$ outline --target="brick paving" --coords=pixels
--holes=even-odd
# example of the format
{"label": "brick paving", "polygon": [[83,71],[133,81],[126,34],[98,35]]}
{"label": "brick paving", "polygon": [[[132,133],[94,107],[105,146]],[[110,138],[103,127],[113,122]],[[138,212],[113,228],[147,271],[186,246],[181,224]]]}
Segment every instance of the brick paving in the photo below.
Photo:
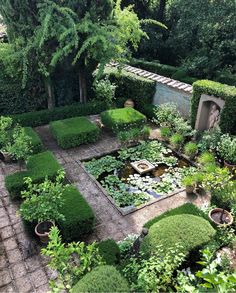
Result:
{"label": "brick paving", "polygon": [[[160,214],[167,210],[181,205],[186,202],[192,202],[198,205],[201,205],[209,200],[207,197],[187,197],[184,191],[180,193],[161,201],[155,203],[126,216],[122,216],[106,197],[100,189],[82,168],[81,161],[106,154],[119,149],[120,147],[119,143],[114,136],[110,133],[103,131],[100,139],[96,144],[84,145],[73,149],[65,150],[60,149],[51,135],[48,126],[37,127],[36,130],[40,135],[46,147],[53,152],[56,157],[66,171],[67,177],[72,183],[76,185],[93,209],[96,217],[96,225],[94,233],[86,241],[91,241],[112,238],[119,240],[132,233],[140,233],[144,223],[155,216]],[[19,170],[17,164],[5,164],[1,161],[0,166],[0,267],[0,292],[5,293],[22,293],[26,292],[47,293],[49,280],[56,278],[56,273],[47,268],[47,259],[39,254],[40,248],[35,244],[36,250],[35,255],[26,258],[22,252],[22,243],[28,238],[20,218],[17,212],[19,205],[16,201],[12,202],[5,188],[4,181],[5,176]],[[92,120],[98,119],[93,117]]]}

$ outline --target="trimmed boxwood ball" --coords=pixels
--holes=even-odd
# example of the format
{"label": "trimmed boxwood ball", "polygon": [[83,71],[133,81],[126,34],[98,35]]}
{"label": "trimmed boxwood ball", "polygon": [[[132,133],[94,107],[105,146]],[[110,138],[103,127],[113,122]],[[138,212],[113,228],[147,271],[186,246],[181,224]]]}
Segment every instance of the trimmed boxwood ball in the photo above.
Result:
{"label": "trimmed boxwood ball", "polygon": [[215,234],[215,230],[208,221],[200,217],[192,215],[182,214],[184,215],[177,215],[168,217],[161,220],[151,226],[148,234],[145,238],[141,246],[141,249],[144,253],[149,254],[156,251],[155,250],[158,245],[162,245],[165,252],[172,247],[174,247],[177,242],[183,247],[183,253],[187,254],[193,250],[198,248],[205,244],[211,240]]}
{"label": "trimmed boxwood ball", "polygon": [[12,174],[5,177],[5,184],[7,189],[9,193],[12,198],[20,198],[21,192],[25,189],[24,178],[27,177],[31,177],[34,184],[35,183],[39,183],[44,180],[46,176],[52,180],[56,177],[58,171],[62,168],[54,156],[51,151],[47,151],[31,156],[28,160],[26,165],[27,171],[23,171]]}
{"label": "trimmed boxwood ball", "polygon": [[85,117],[75,117],[67,119],[55,121],[50,123],[50,129],[58,144],[61,148],[66,149],[78,146],[84,143],[89,143],[97,141],[100,133],[100,129],[93,123]]}
{"label": "trimmed boxwood ball", "polygon": [[82,236],[83,236],[92,232],[94,227],[95,217],[92,209],[84,198],[80,193],[75,186],[70,186],[65,189],[63,196],[64,203],[60,211],[65,217],[65,221],[60,221],[58,224],[64,241],[68,242],[73,241],[77,241],[81,240]]}
{"label": "trimmed boxwood ball", "polygon": [[118,263],[120,258],[120,250],[118,244],[112,239],[106,239],[108,240],[101,241],[98,245],[100,255],[101,255],[108,265],[114,265]]}
{"label": "trimmed boxwood ball", "polygon": [[44,148],[43,144],[39,136],[33,129],[34,128],[28,127],[24,127],[25,134],[30,137],[30,138],[32,149],[33,154],[36,154],[41,152],[45,149]]}
{"label": "trimmed boxwood ball", "polygon": [[122,108],[109,110],[101,113],[101,118],[102,122],[107,128],[112,130],[115,134],[116,133],[134,128],[141,128],[145,125],[146,121],[147,121],[146,116],[134,109],[129,107],[125,108]]}
{"label": "trimmed boxwood ball", "polygon": [[125,278],[117,271],[115,267],[106,265],[107,266],[100,266],[96,268],[84,276],[72,289],[72,293],[80,293],[87,292],[85,293],[99,292],[103,293],[106,292],[121,292],[125,293],[130,292],[130,290],[127,282]]}

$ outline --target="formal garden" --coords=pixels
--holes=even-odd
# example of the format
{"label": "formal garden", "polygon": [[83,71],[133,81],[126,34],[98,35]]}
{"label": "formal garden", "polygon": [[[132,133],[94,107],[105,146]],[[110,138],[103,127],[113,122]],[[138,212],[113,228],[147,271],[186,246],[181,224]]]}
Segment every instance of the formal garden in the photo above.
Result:
{"label": "formal garden", "polygon": [[[192,52],[178,68],[173,65],[162,65],[154,59],[155,54],[163,54],[163,48],[167,46],[162,39],[158,53],[154,51],[151,42],[160,38],[161,30],[168,30],[168,24],[178,18],[177,10],[180,0],[166,6],[168,1],[154,1],[144,7],[130,1],[40,1],[3,1],[0,7],[0,75],[0,292],[69,292],[73,293],[94,292],[236,292],[236,89],[234,82],[234,69],[219,73],[215,55],[201,51],[207,60],[212,58],[212,64],[208,63],[206,72],[196,74],[202,67],[197,54]],[[180,34],[170,26],[169,44],[170,60],[174,58],[170,43],[180,41]],[[185,69],[194,65],[195,75],[189,75]],[[179,44],[175,50],[185,56],[186,52]],[[153,61],[143,59],[144,50],[147,56],[153,55]],[[217,11],[209,20],[209,28],[214,22]],[[155,19],[152,5],[159,9]],[[155,26],[159,32],[151,41]],[[228,67],[226,56],[220,65]],[[147,50],[144,40],[151,45]],[[170,36],[175,31],[176,37]]]}

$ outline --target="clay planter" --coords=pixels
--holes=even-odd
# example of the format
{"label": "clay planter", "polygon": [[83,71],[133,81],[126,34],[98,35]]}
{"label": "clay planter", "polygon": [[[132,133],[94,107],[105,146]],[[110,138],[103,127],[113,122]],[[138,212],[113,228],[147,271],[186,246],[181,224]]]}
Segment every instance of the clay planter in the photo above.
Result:
{"label": "clay planter", "polygon": [[185,187],[186,189],[186,193],[188,194],[192,194],[194,191],[194,185],[189,185]]}
{"label": "clay planter", "polygon": [[133,100],[129,99],[127,99],[124,104],[125,109],[127,107],[129,107],[134,108],[134,104]]}
{"label": "clay planter", "polygon": [[225,161],[224,162],[224,166],[227,167],[232,173],[235,169],[236,171],[236,164],[231,164]]}
{"label": "clay planter", "polygon": [[[208,215],[212,222],[219,226],[228,226],[232,225],[233,221],[233,217],[228,211],[224,210],[221,208],[215,208],[211,210]],[[223,223],[221,220],[222,217]],[[222,215],[223,212],[223,217]]]}
{"label": "clay planter", "polygon": [[1,154],[4,162],[9,163],[12,161],[11,155],[7,152],[1,151]]}
{"label": "clay planter", "polygon": [[52,226],[54,226],[54,223],[51,221],[43,221],[45,222],[41,222],[36,225],[35,230],[36,235],[39,236],[41,243],[46,244],[48,243],[49,239],[48,234],[49,236],[49,232]]}

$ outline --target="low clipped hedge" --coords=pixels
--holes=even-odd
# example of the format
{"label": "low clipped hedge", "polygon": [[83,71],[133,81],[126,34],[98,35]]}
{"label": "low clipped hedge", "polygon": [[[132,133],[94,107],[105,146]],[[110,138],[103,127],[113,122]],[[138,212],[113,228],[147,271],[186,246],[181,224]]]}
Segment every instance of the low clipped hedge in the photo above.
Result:
{"label": "low clipped hedge", "polygon": [[62,168],[54,156],[50,151],[46,151],[38,154],[36,154],[30,157],[26,165],[27,171],[22,171],[9,175],[5,177],[5,185],[12,199],[13,198],[20,198],[21,192],[25,189],[24,178],[27,177],[31,177],[33,182],[34,183],[38,183],[43,182],[46,176],[52,180],[56,177],[58,170],[62,169]]}
{"label": "low clipped hedge", "polygon": [[41,152],[45,149],[44,148],[43,144],[39,136],[33,129],[34,128],[29,127],[25,127],[24,130],[26,135],[30,137],[30,138],[32,149],[33,154],[36,154]]}
{"label": "low clipped hedge", "polygon": [[144,227],[149,229],[152,225],[158,222],[164,218],[171,216],[177,215],[188,214],[198,216],[203,218],[211,223],[212,226],[214,227],[214,226],[213,222],[209,220],[208,215],[203,212],[203,211],[193,204],[191,203],[187,203],[181,206],[167,211],[156,217],[155,217],[147,222],[144,226]]}
{"label": "low clipped hedge", "polygon": [[227,133],[236,134],[236,114],[235,116],[236,110],[236,87],[230,86],[216,82],[207,80],[201,80],[193,83],[193,95],[191,101],[191,123],[194,128],[200,99],[202,94],[211,95],[221,99],[225,100],[225,105],[222,111],[220,119],[220,127],[223,133]]}
{"label": "low clipped hedge", "polygon": [[70,186],[65,189],[63,196],[64,198],[64,203],[60,211],[65,217],[65,220],[58,223],[62,236],[64,241],[68,242],[81,240],[82,236],[84,236],[92,232],[94,227],[95,217],[92,209],[77,189],[75,186]]}
{"label": "low clipped hedge", "polygon": [[146,116],[134,109],[127,107],[129,108],[124,108],[108,110],[104,112],[101,113],[101,118],[102,122],[107,128],[112,130],[115,134],[116,133],[134,128],[142,128],[146,122],[147,121]]}
{"label": "low clipped hedge", "polygon": [[162,245],[164,252],[173,247],[178,243],[182,246],[182,252],[187,254],[194,250],[199,248],[210,241],[214,236],[216,231],[207,220],[197,216],[188,214],[181,214],[183,215],[178,215],[166,217],[154,224],[150,227],[148,235],[144,239],[141,246],[141,249],[144,253],[149,254],[155,251],[157,246]]}
{"label": "low clipped hedge", "polygon": [[75,117],[67,119],[56,121],[50,123],[50,129],[58,144],[61,148],[66,149],[73,147],[79,146],[80,144],[87,143],[95,142],[98,138],[100,133],[100,129],[93,123],[85,117]]}
{"label": "low clipped hedge", "polygon": [[30,126],[34,127],[46,124],[50,123],[48,122],[64,119],[79,116],[83,116],[97,114],[107,109],[105,103],[101,102],[89,102],[86,104],[76,103],[68,106],[60,107],[55,108],[50,110],[44,110],[33,112],[29,112],[27,113],[14,115],[12,116],[13,120],[23,126]]}
{"label": "low clipped hedge", "polygon": [[106,265],[108,266],[100,266],[96,268],[84,276],[72,289],[72,293],[85,293],[99,292],[103,293],[107,292],[121,292],[125,293],[130,292],[130,290],[127,282],[125,279],[115,267]]}
{"label": "low clipped hedge", "polygon": [[143,108],[146,104],[152,104],[156,89],[156,84],[154,81],[143,78],[131,73],[124,70],[120,71],[115,68],[108,67],[110,68],[106,68],[105,73],[109,78],[112,82],[116,84],[115,98],[116,106],[121,109],[124,105],[124,103],[127,99],[131,99],[134,101],[136,109],[142,112]]}
{"label": "low clipped hedge", "polygon": [[100,255],[101,255],[106,262],[107,265],[114,265],[119,263],[120,257],[120,250],[118,244],[112,239],[106,239],[108,240],[101,241],[98,245]]}

